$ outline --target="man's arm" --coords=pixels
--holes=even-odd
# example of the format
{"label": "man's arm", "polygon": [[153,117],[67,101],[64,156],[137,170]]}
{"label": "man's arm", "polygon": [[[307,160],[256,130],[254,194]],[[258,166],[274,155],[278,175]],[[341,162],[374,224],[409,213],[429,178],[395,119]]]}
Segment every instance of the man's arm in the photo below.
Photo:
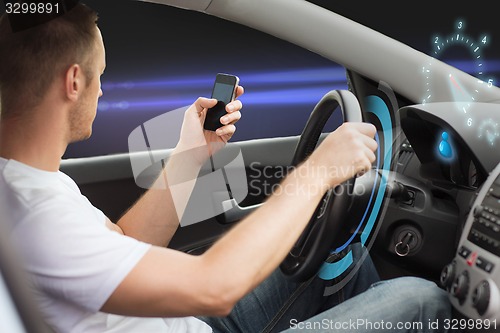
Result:
{"label": "man's arm", "polygon": [[[308,159],[288,176],[281,184],[283,191],[278,195],[272,195],[263,206],[244,219],[202,255],[194,256],[169,249],[153,247],[127,276],[101,309],[106,312],[137,316],[227,315],[236,302],[265,279],[283,260],[304,229],[325,191],[358,173],[368,170],[375,159],[374,151],[377,145],[373,138],[375,131],[374,126],[369,124],[345,124],[328,136]],[[327,170],[322,175],[317,170]]]}
{"label": "man's arm", "polygon": [[[156,181],[163,185],[157,186],[153,185],[114,225],[108,221],[108,227],[119,232],[137,239],[154,245],[167,246],[179,225],[179,218],[183,213],[195,184],[196,178],[204,161],[216,150],[221,149],[234,133],[236,129],[234,125],[241,117],[240,110],[242,106],[241,102],[237,100],[225,106],[228,113],[223,119],[224,125],[215,132],[203,131],[203,122],[208,108],[213,107],[216,103],[213,99],[200,98],[185,112],[180,142],[173,151],[165,167]],[[177,185],[175,195],[175,205],[169,184],[178,181],[184,180],[181,187]],[[243,88],[238,86],[237,97],[243,93]]]}

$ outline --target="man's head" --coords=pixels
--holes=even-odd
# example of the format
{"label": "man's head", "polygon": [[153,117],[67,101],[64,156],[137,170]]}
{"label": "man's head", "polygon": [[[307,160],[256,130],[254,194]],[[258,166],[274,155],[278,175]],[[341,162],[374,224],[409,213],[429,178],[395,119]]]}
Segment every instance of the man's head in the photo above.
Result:
{"label": "man's head", "polygon": [[0,17],[0,76],[1,120],[24,115],[35,109],[46,99],[49,92],[56,91],[61,100],[72,106],[68,118],[71,134],[70,141],[76,141],[88,137],[91,124],[95,116],[97,101],[101,94],[99,78],[105,66],[104,48],[101,35],[97,25],[97,12],[82,4],[77,4],[73,9],[61,16],[46,23],[18,32],[12,32],[8,17],[4,15]]}

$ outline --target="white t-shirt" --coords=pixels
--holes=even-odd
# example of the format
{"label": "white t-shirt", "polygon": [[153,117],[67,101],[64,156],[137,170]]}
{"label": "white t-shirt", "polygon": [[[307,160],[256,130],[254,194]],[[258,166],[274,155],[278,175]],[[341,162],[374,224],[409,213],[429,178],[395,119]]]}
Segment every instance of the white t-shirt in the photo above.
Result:
{"label": "white t-shirt", "polygon": [[12,244],[17,244],[36,291],[35,296],[45,320],[58,332],[94,332],[183,333],[201,333],[213,331],[205,323],[193,317],[179,318],[145,318],[127,317],[103,313],[98,311],[115,289],[149,249],[151,245],[109,230],[105,225],[106,218],[102,211],[94,207],[80,191],[76,183],[62,172],[48,172],[31,167],[16,161],[0,158],[0,221],[10,227]]}

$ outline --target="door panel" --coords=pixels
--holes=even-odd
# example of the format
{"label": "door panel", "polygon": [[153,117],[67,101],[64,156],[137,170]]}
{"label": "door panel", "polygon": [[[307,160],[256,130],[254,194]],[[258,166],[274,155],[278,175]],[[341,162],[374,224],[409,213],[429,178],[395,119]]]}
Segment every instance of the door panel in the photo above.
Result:
{"label": "door panel", "polygon": [[[80,187],[81,191],[93,204],[104,212],[114,222],[146,191],[135,183],[129,154],[115,154],[115,155],[70,159],[63,160],[60,169],[74,179]],[[261,203],[269,195],[274,185],[280,182],[291,162],[293,153],[299,136],[241,141],[232,143],[240,147],[245,164],[248,188],[248,194],[240,204],[245,207]],[[221,224],[213,217],[202,222],[179,228],[168,247],[195,253],[201,252],[234,224]],[[171,151],[156,151],[151,153],[160,156],[168,156]],[[149,152],[133,154],[143,154],[148,157]]]}

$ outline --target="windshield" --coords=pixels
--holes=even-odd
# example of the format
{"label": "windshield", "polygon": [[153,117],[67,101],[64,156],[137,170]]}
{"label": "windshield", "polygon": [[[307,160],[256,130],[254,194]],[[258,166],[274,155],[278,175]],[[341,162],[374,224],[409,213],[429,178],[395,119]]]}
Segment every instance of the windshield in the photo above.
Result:
{"label": "windshield", "polygon": [[491,3],[479,2],[475,1],[474,5],[464,4],[443,5],[441,9],[436,8],[435,2],[410,1],[390,2],[365,2],[361,3],[348,1],[311,0],[310,2],[330,10],[373,29],[449,64],[485,81],[492,80],[493,84],[498,86],[498,78],[500,78],[500,33],[498,33],[498,16],[495,10],[487,10]]}

